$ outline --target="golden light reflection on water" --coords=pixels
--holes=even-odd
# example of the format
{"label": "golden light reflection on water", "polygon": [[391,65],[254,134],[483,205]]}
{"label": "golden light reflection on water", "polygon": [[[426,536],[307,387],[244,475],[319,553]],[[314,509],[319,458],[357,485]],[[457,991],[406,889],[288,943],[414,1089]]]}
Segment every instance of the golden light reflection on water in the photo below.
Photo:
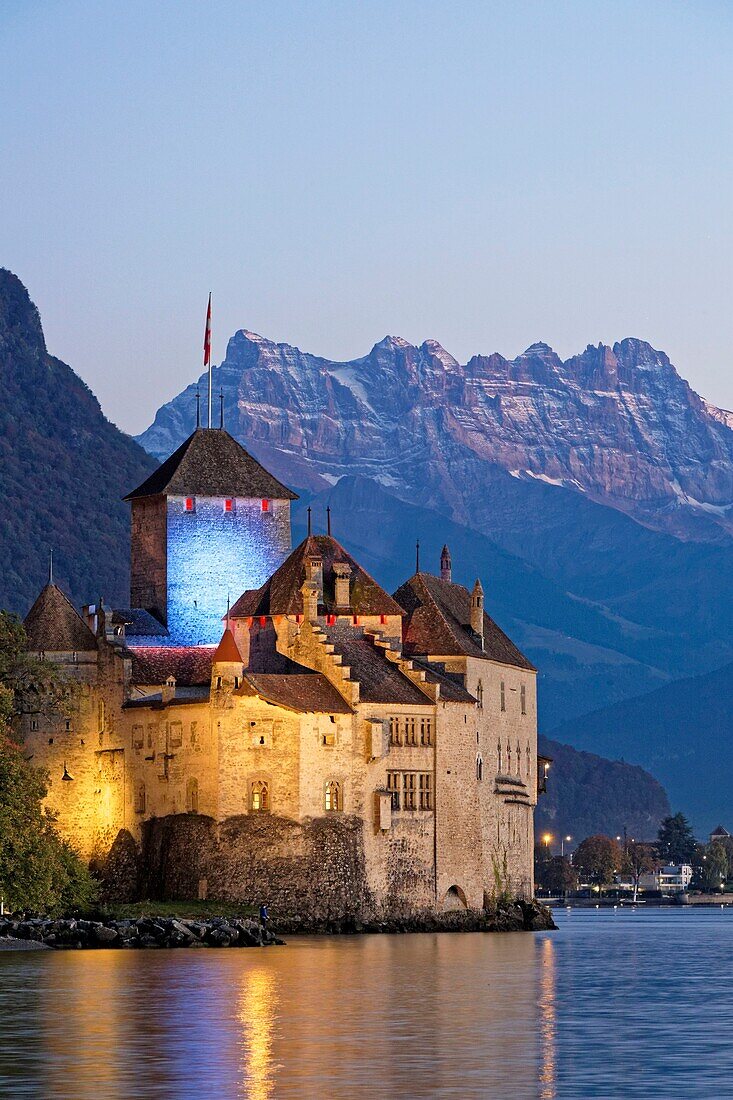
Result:
{"label": "golden light reflection on water", "polygon": [[539,1003],[540,1013],[540,1071],[539,1078],[540,1088],[539,1095],[541,1100],[555,1100],[556,1093],[556,974],[555,945],[550,937],[545,937],[542,941],[540,951]]}
{"label": "golden light reflection on water", "polygon": [[242,1072],[240,1095],[248,1100],[268,1100],[274,1093],[276,1068],[273,1056],[275,1022],[278,1006],[277,978],[273,971],[264,967],[244,971],[238,1005],[238,1019],[241,1024]]}

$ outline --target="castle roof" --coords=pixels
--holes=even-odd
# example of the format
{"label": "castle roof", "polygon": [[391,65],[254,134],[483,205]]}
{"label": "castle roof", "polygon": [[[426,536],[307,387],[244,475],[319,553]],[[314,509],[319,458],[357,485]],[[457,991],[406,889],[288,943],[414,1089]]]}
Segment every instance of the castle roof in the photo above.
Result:
{"label": "castle roof", "polygon": [[209,685],[211,680],[212,664],[215,651],[215,646],[178,647],[174,646],[127,646],[126,655],[132,660],[132,684],[157,685],[164,684],[169,677],[173,676],[177,684],[185,687]]}
{"label": "castle roof", "polygon": [[213,658],[213,663],[242,663],[242,658],[231,629],[227,626],[219,643]]}
{"label": "castle roof", "polygon": [[128,500],[163,494],[220,497],[242,497],[295,500],[298,496],[283,485],[259,463],[224,429],[209,429],[199,428],[137,488],[123,499]]}
{"label": "castle roof", "polygon": [[347,623],[339,623],[325,629],[328,642],[334,646],[334,652],[342,657],[344,666],[350,667],[350,679],[360,682],[359,698],[361,702],[391,703],[421,706],[431,705],[432,701],[428,695],[420,690],[400,669],[397,664],[387,658],[383,649],[375,645],[372,637],[364,633],[363,628],[354,627]]}
{"label": "castle roof", "polygon": [[421,572],[415,574],[396,591],[394,596],[408,614],[403,631],[404,650],[406,655],[464,656],[483,658],[507,665],[534,671],[534,667],[492,619],[484,611],[483,630],[484,645],[482,649],[471,627],[471,594],[464,586],[443,580],[430,574]]}
{"label": "castle roof", "polygon": [[732,836],[722,825],[718,825],[710,834],[711,838],[716,837],[726,838]]}
{"label": "castle roof", "polygon": [[351,713],[352,709],[337,690],[323,674],[303,669],[302,673],[276,674],[245,673],[242,684],[237,694],[256,694],[268,702],[293,711],[303,713]]}
{"label": "castle roof", "polygon": [[334,563],[344,563],[350,565],[350,611],[355,614],[370,615],[403,615],[402,609],[333,537],[327,535],[307,536],[260,589],[245,591],[230,610],[230,618],[244,618],[262,615],[290,615],[303,613],[303,598],[301,590],[307,575],[307,563],[310,558],[319,558],[323,565],[323,592],[320,609],[325,613],[344,611],[335,604],[335,584]]}
{"label": "castle roof", "polygon": [[124,625],[126,629],[126,635],[133,637],[167,637],[169,632],[166,627],[146,609],[139,608],[114,609],[112,613],[112,624],[117,625]]}
{"label": "castle roof", "polygon": [[54,583],[48,583],[42,590],[25,618],[24,624],[27,636],[29,650],[39,652],[90,652],[97,650],[97,641],[94,634],[89,628],[66,596]]}

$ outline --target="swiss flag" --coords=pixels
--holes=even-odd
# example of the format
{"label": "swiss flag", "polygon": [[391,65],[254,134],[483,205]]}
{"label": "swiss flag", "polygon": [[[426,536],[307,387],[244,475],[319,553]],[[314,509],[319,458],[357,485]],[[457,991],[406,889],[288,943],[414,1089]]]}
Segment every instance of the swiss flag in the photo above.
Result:
{"label": "swiss flag", "polygon": [[204,356],[203,360],[204,366],[210,365],[211,359],[211,291],[208,300],[208,306],[207,311],[205,332],[203,348],[204,352]]}

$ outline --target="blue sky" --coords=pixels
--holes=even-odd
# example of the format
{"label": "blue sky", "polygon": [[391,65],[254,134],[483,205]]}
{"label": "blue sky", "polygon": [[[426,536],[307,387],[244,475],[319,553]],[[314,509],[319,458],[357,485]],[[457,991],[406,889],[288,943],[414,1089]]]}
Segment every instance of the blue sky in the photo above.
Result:
{"label": "blue sky", "polygon": [[222,359],[228,337],[240,326],[332,358],[356,358],[389,332],[414,341],[435,337],[460,359],[497,350],[511,357],[541,338],[566,356],[592,343],[637,335],[664,349],[700,393],[733,408],[732,168],[733,10],[726,2],[416,2],[166,3],[5,0],[0,12],[0,263],[20,275],[41,310],[50,350],[73,366],[97,393],[108,416],[128,431],[141,431],[161,404],[199,373],[206,296],[214,293],[214,359]]}

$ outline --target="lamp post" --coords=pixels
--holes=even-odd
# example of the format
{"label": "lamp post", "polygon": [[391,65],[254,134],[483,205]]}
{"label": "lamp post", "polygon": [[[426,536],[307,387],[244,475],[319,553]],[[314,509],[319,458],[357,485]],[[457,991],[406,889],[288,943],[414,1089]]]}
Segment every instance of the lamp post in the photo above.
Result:
{"label": "lamp post", "polygon": [[572,836],[566,834],[561,840],[561,856],[564,857],[564,845],[566,842],[569,843],[572,841]]}

